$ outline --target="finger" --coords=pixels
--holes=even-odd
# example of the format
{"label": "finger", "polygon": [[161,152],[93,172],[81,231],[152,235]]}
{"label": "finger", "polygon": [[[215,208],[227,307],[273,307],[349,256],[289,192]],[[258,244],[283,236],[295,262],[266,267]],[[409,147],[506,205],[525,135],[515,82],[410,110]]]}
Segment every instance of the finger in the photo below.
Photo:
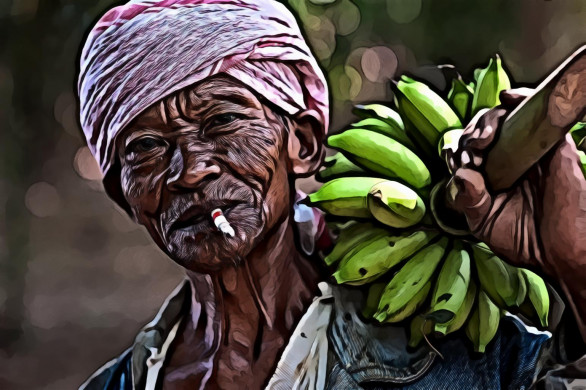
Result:
{"label": "finger", "polygon": [[448,184],[448,197],[451,204],[452,208],[464,214],[468,222],[470,229],[474,232],[482,225],[491,208],[492,199],[486,187],[482,174],[475,170],[464,168],[460,168],[456,172]]}
{"label": "finger", "polygon": [[495,108],[487,111],[477,122],[474,131],[467,134],[465,132],[460,139],[460,144],[463,149],[471,153],[475,153],[480,151],[484,151],[487,147],[491,145],[495,138],[496,132],[502,119],[506,116],[507,111],[501,108]]}
{"label": "finger", "polygon": [[489,109],[481,109],[470,121],[464,130],[459,140],[457,149],[453,151],[453,155],[451,159],[453,164],[451,172],[454,172],[457,168],[461,166],[461,153],[463,149],[463,139],[471,137],[479,137],[481,130],[477,126],[480,119]]}
{"label": "finger", "polygon": [[489,110],[483,110],[473,119],[474,125],[467,127],[460,139],[458,149],[453,159],[458,167],[481,167],[484,157],[484,150],[492,144],[495,138],[497,129],[502,118],[506,115],[507,111],[500,108],[496,108]]}
{"label": "finger", "polygon": [[463,136],[466,135],[473,133],[477,128],[477,124],[480,119],[485,113],[489,111],[490,110],[486,108],[478,111],[474,116],[469,122],[464,131]]}
{"label": "finger", "polygon": [[531,88],[521,87],[523,88],[519,88],[506,90],[501,91],[499,98],[502,105],[510,107],[515,107],[528,97],[534,94],[535,90]]}

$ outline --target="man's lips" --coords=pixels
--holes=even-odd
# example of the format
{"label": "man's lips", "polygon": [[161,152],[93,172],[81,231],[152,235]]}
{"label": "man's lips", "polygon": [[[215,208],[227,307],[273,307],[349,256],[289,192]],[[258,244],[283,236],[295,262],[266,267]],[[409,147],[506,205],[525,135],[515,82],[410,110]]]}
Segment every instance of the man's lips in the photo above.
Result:
{"label": "man's lips", "polygon": [[173,221],[168,229],[169,234],[179,230],[192,229],[201,230],[203,225],[207,225],[216,229],[211,218],[211,211],[219,207],[223,212],[226,217],[232,209],[241,202],[223,202],[219,201],[217,202],[209,202],[209,206],[195,205],[191,206],[174,221]]}

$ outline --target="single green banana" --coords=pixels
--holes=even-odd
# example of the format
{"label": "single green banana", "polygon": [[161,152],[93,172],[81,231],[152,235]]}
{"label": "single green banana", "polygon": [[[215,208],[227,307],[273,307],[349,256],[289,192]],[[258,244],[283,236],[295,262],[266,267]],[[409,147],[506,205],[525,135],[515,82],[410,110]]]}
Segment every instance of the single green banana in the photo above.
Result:
{"label": "single green banana", "polygon": [[422,315],[417,315],[412,318],[410,325],[410,338],[408,344],[410,347],[414,348],[418,346],[424,338],[424,334],[427,335],[431,333],[433,329],[433,321],[429,319]]}
{"label": "single green banana", "polygon": [[351,255],[346,256],[338,268],[334,276],[338,283],[355,283],[366,280],[380,277],[401,262],[410,257],[426,245],[437,236],[438,233],[434,231],[418,231],[413,233],[400,236],[381,236],[371,241],[369,245],[363,247]]}
{"label": "single green banana", "polygon": [[326,168],[318,172],[316,179],[322,182],[345,176],[364,176],[368,174],[364,170],[353,163],[345,157],[342,153],[339,152],[332,156],[326,157],[322,165]]}
{"label": "single green banana", "polygon": [[466,298],[468,292],[471,275],[471,267],[470,258],[468,253],[463,246],[460,241],[455,241],[452,249],[448,254],[437,279],[431,302],[431,310],[427,317],[433,317],[437,324],[443,324],[453,319],[456,314],[461,308]]}
{"label": "single green banana", "polygon": [[500,100],[499,96],[501,91],[510,89],[511,85],[510,80],[502,65],[501,59],[497,54],[495,59],[491,58],[487,67],[481,70],[476,84],[476,88],[474,92],[474,96],[472,100],[472,115],[474,115],[483,108],[492,108],[500,104]]}
{"label": "single green banana", "polygon": [[327,265],[331,265],[340,260],[354,248],[361,243],[365,242],[371,238],[387,233],[386,229],[377,228],[372,223],[356,223],[341,231],[334,247],[330,253],[325,256],[324,260]]}
{"label": "single green banana", "polygon": [[340,216],[364,218],[372,217],[367,204],[367,195],[372,186],[384,180],[379,178],[361,177],[336,178],[324,184],[317,192],[313,193],[308,196],[311,205],[316,206],[330,214]]}
{"label": "single green banana", "polygon": [[542,327],[547,329],[550,303],[549,294],[545,283],[541,277],[534,273],[526,269],[522,269],[521,271],[528,287],[528,297],[537,314]]}
{"label": "single green banana", "polygon": [[474,90],[462,81],[462,79],[454,78],[452,82],[452,86],[449,92],[447,97],[449,102],[459,116],[461,120],[467,120],[470,109],[470,107],[474,94]]}
{"label": "single green banana", "polygon": [[475,351],[478,351],[479,345],[479,329],[480,325],[479,320],[478,305],[478,299],[477,301],[476,308],[472,311],[466,324],[465,332],[467,337],[472,343]]}
{"label": "single green banana", "polygon": [[432,150],[436,150],[440,135],[447,130],[457,128],[463,128],[462,124],[458,116],[452,109],[447,102],[432,90],[425,84],[403,76],[396,86],[396,92],[395,96],[399,109],[414,126],[408,130],[415,130],[414,137],[420,144],[423,140]]}
{"label": "single green banana", "polygon": [[386,282],[380,282],[378,283],[374,283],[370,285],[367,297],[362,313],[363,316],[370,319],[376,313],[378,306],[379,301],[382,294],[386,285]]}
{"label": "single green banana", "polygon": [[386,287],[381,298],[375,318],[380,321],[398,322],[410,315],[417,309],[417,305],[422,294],[422,290],[426,287],[435,269],[443,257],[444,253],[449,241],[448,237],[442,237],[439,241],[424,248],[419,251],[399,270]]}
{"label": "single green banana", "polygon": [[516,300],[515,304],[517,307],[521,305],[525,300],[527,295],[528,289],[523,273],[521,268],[513,267],[511,266],[514,270],[517,276],[518,282],[518,286]]}
{"label": "single green banana", "polygon": [[393,139],[372,131],[352,129],[328,138],[328,144],[332,147],[343,151],[350,160],[361,166],[390,178],[398,178],[418,189],[428,186],[431,181],[430,173],[421,159],[408,148]]}
{"label": "single green banana", "polygon": [[416,151],[416,147],[408,136],[403,127],[386,122],[378,118],[367,118],[351,125],[351,128],[363,129],[373,131],[390,137],[394,139],[399,142],[413,151]]}
{"label": "single green banana", "polygon": [[347,283],[358,283],[373,279],[373,275],[368,273],[366,268],[362,267],[363,263],[382,262],[386,259],[391,248],[393,248],[399,237],[387,234],[389,233],[373,237],[358,245],[344,256],[340,262],[337,270],[333,275],[338,284]]}
{"label": "single green banana", "polygon": [[469,339],[473,342],[475,351],[477,352],[484,353],[487,346],[496,334],[500,322],[501,314],[501,310],[497,307],[483,290],[480,290],[478,295],[477,306],[468,323],[466,329],[466,333]]}
{"label": "single green banana", "polygon": [[[418,292],[408,301],[400,309],[400,310],[394,313],[387,313],[385,312],[375,318],[381,322],[394,323],[402,321],[409,317],[419,309],[424,302],[428,296],[431,289],[431,280],[428,280]],[[384,316],[384,319],[381,317]]]}
{"label": "single green banana", "polygon": [[491,252],[485,245],[479,244],[472,244],[472,252],[476,267],[479,280],[483,289],[499,307],[516,306],[519,295],[519,276],[516,269],[507,264]]}
{"label": "single green banana", "polygon": [[[473,83],[478,84],[479,78],[483,70],[483,68],[476,68],[473,73],[473,79],[474,79]],[[474,89],[475,91],[475,88]]]}
{"label": "single green banana", "polygon": [[369,277],[371,278],[366,278],[362,280],[351,282],[353,281],[345,282],[344,284],[352,286],[361,286],[370,284],[375,281],[379,277]]}
{"label": "single green banana", "polygon": [[449,321],[445,323],[441,324],[436,324],[434,328],[436,332],[446,335],[454,332],[460,329],[464,325],[470,314],[476,300],[477,290],[476,284],[471,280],[469,284],[467,293],[463,302],[453,318]]}
{"label": "single green banana", "polygon": [[[339,263],[337,269],[343,268],[351,259],[355,257],[358,252],[363,251],[364,248],[370,245],[374,242],[388,237],[387,241],[391,241],[396,240],[396,237],[389,234],[388,230],[379,228],[376,228],[377,232],[367,237],[363,240],[357,244],[345,254],[344,254]],[[360,280],[365,279],[364,277]]]}
{"label": "single green banana", "polygon": [[376,184],[371,188],[367,197],[367,203],[370,211],[377,220],[389,226],[397,228],[404,228],[412,226],[420,222],[426,212],[426,208],[424,203],[417,193],[408,187],[396,181],[385,181]]}
{"label": "single green banana", "polygon": [[363,119],[376,118],[381,120],[387,123],[394,128],[401,129],[404,131],[405,127],[402,119],[400,115],[396,111],[389,107],[383,104],[373,103],[374,104],[360,105],[356,105],[353,111],[355,114]]}

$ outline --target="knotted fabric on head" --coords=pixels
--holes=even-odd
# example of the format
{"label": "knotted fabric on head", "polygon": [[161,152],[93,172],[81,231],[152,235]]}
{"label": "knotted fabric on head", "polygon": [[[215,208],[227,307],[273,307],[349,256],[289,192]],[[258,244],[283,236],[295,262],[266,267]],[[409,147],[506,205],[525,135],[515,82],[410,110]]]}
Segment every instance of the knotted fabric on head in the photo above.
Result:
{"label": "knotted fabric on head", "polygon": [[215,74],[223,73],[232,76],[289,114],[294,115],[303,110],[314,110],[321,118],[324,134],[327,129],[329,116],[327,87],[323,74],[303,38],[294,17],[285,6],[273,0],[136,0],[110,10],[101,18],[90,32],[82,52],[78,87],[81,125],[89,147],[105,175],[114,161],[114,141],[117,134],[144,110],[166,96]]}

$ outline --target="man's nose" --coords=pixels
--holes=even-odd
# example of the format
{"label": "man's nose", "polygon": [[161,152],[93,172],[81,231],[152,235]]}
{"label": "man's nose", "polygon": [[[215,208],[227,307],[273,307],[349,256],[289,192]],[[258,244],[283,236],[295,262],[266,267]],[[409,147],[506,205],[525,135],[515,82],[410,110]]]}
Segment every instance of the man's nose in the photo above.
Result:
{"label": "man's nose", "polygon": [[167,185],[170,190],[180,191],[183,190],[192,190],[202,185],[219,177],[221,173],[220,167],[215,164],[208,158],[196,158],[196,153],[183,152],[178,148],[175,152],[171,160],[171,167],[167,181]]}

